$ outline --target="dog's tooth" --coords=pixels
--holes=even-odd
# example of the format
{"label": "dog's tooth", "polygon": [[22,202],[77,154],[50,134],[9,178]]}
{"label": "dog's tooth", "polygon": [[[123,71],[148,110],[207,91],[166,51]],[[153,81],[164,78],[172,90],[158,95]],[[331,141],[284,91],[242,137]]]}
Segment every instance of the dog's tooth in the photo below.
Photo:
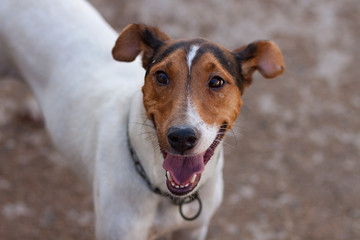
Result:
{"label": "dog's tooth", "polygon": [[183,187],[188,187],[190,183],[188,183]]}
{"label": "dog's tooth", "polygon": [[197,174],[194,174],[190,182],[193,183],[194,183],[195,179],[196,181]]}
{"label": "dog's tooth", "polygon": [[175,185],[175,188],[179,188],[179,185]]}
{"label": "dog's tooth", "polygon": [[175,187],[175,183],[173,182],[171,182],[171,184],[174,188]]}
{"label": "dog's tooth", "polygon": [[167,171],[166,174],[169,181],[173,181],[173,180],[169,171]]}
{"label": "dog's tooth", "polygon": [[180,185],[180,188],[184,188],[184,186],[182,185]]}

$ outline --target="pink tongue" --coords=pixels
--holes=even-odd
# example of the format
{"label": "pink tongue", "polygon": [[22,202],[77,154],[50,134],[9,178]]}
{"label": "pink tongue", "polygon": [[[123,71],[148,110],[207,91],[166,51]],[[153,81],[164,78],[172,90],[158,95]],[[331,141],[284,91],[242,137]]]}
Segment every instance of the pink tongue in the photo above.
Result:
{"label": "pink tongue", "polygon": [[194,156],[190,156],[186,157],[186,156],[173,155],[168,153],[163,163],[163,168],[171,173],[171,175],[175,183],[182,185],[184,185],[188,183],[191,179],[194,174],[201,173],[204,169],[204,162],[203,158],[204,154],[202,154]]}

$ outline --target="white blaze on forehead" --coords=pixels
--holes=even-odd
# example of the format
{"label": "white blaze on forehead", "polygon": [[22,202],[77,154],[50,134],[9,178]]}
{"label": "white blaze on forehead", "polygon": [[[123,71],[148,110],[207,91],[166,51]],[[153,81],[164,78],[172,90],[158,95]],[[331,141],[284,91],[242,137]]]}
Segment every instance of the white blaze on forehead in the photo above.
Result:
{"label": "white blaze on forehead", "polygon": [[191,101],[191,99],[189,95],[187,98],[187,124],[191,125],[191,126],[195,127],[200,134],[200,138],[199,141],[194,150],[195,150],[196,154],[199,154],[204,152],[208,149],[215,139],[217,135],[218,131],[218,126],[217,128],[216,124],[211,125],[206,123],[201,117],[198,112],[195,106]]}
{"label": "white blaze on forehead", "polygon": [[[186,122],[191,126],[195,127],[200,134],[200,138],[194,150],[194,154],[199,154],[205,152],[210,146],[213,142],[216,137],[218,132],[218,128],[215,124],[211,125],[206,123],[201,117],[194,103],[192,103],[190,94],[187,98],[187,114],[186,112],[187,117]],[[187,63],[189,71],[189,76],[190,74],[193,59],[196,57],[197,52],[200,47],[197,45],[192,45],[188,53],[187,58]],[[188,92],[189,95],[191,91]]]}
{"label": "white blaze on forehead", "polygon": [[197,52],[199,48],[199,46],[197,45],[192,45],[190,48],[190,49],[187,56],[187,62],[189,71],[189,75],[190,74],[192,62],[195,57]]}

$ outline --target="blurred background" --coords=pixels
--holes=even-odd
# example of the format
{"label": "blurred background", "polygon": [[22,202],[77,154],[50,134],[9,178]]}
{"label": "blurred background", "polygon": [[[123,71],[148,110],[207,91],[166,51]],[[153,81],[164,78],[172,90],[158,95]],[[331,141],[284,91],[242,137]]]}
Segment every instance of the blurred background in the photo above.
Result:
{"label": "blurred background", "polygon": [[[335,240],[342,239],[360,239],[360,66],[360,2],[356,0],[333,1],[329,0],[296,0],[292,1],[272,0],[263,1],[257,0],[198,1],[184,0],[163,1],[149,0],[91,0],[91,2],[118,32],[129,23],[140,22],[157,26],[173,38],[189,38],[201,36],[217,42],[232,50],[255,40],[266,39],[275,41],[282,49],[287,69],[283,75],[275,79],[265,80],[259,74],[255,75],[254,84],[244,93],[244,103],[236,127],[226,140],[226,158],[224,170],[225,192],[223,203],[211,223],[208,239],[284,240],[317,239]],[[0,80],[0,240],[29,239],[94,239],[92,201],[88,190],[66,166],[50,142],[42,124],[23,117],[23,110],[34,104],[27,88],[20,83],[8,78]]]}

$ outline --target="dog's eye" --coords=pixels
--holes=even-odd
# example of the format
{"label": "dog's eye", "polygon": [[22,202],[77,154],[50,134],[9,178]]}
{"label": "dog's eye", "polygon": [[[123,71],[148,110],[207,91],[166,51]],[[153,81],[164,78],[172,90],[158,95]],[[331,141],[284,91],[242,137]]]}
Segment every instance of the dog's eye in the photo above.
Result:
{"label": "dog's eye", "polygon": [[222,87],[225,83],[225,82],[221,77],[217,76],[216,76],[212,78],[211,78],[208,83],[208,85],[209,87],[214,89]]}
{"label": "dog's eye", "polygon": [[159,71],[155,73],[155,79],[157,84],[161,86],[163,86],[168,85],[169,81],[169,80],[165,72]]}

